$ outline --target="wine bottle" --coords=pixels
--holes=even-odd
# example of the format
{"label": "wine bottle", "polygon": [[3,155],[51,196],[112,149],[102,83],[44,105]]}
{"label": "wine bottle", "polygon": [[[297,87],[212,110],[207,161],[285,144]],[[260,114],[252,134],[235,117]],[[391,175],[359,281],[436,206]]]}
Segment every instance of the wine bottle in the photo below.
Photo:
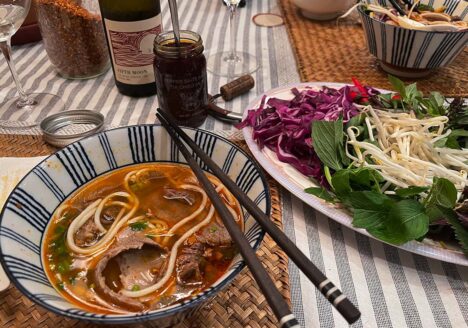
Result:
{"label": "wine bottle", "polygon": [[113,69],[115,81],[117,87],[120,93],[134,97],[144,97],[156,94],[156,86],[153,66],[154,56],[153,45],[155,37],[162,31],[160,1],[158,0],[99,0],[100,7]]}

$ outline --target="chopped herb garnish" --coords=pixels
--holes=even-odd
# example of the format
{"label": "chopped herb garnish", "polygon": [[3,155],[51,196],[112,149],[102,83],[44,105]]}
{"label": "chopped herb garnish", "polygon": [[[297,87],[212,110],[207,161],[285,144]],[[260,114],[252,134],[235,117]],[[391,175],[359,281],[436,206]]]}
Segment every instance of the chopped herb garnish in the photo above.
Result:
{"label": "chopped herb garnish", "polygon": [[131,291],[139,291],[140,290],[140,286],[138,285],[133,285],[131,289]]}
{"label": "chopped herb garnish", "polygon": [[212,226],[209,228],[209,232],[211,233],[215,233],[218,229],[216,226]]}
{"label": "chopped herb garnish", "polygon": [[60,281],[61,282],[58,282],[56,286],[58,288],[56,289],[62,290],[64,289],[65,285],[64,283]]}
{"label": "chopped herb garnish", "polygon": [[142,231],[146,229],[148,225],[148,223],[144,221],[136,221],[138,222],[131,223],[130,226],[133,231]]}

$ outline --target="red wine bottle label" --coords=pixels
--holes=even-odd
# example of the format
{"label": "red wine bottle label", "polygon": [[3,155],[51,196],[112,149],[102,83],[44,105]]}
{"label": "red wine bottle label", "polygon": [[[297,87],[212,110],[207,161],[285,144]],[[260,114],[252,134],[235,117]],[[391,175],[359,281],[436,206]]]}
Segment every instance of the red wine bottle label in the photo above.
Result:
{"label": "red wine bottle label", "polygon": [[161,14],[156,16],[145,20],[128,22],[116,21],[105,19],[105,23],[116,80],[123,83],[135,85],[153,83],[155,79],[153,66],[154,56],[153,45],[155,37],[162,31],[161,20]]}

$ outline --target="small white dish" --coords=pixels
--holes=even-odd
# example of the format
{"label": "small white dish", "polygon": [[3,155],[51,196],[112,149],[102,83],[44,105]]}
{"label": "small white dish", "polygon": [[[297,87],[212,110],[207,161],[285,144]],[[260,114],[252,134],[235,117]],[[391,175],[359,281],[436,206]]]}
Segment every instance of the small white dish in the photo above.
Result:
{"label": "small white dish", "polygon": [[338,17],[349,9],[354,5],[356,1],[352,0],[335,0],[331,1],[315,0],[293,0],[293,2],[296,6],[300,8],[302,15],[309,19],[322,21],[325,20],[331,20]]}

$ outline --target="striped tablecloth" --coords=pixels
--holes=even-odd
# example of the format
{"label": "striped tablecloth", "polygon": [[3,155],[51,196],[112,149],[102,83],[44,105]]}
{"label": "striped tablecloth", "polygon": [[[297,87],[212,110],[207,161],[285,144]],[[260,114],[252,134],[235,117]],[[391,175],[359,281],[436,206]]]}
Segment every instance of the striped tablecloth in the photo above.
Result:
{"label": "striped tablecloth", "polygon": [[[468,268],[453,265],[417,256],[370,239],[335,223],[301,202],[287,191],[283,191],[284,221],[286,232],[296,243],[359,307],[364,314],[354,327],[468,327]],[[85,108],[100,111],[106,116],[108,126],[155,122],[154,113],[157,103],[156,97],[134,99],[120,95],[115,87],[111,71],[95,79],[82,81],[63,80],[55,73],[48,60],[42,43],[14,47],[14,59],[26,90],[37,92],[49,92],[59,95],[70,109]],[[261,12],[279,12],[276,0],[247,0],[248,6],[239,10],[238,48],[255,54],[261,62],[261,69],[255,73],[256,87],[248,94],[225,106],[240,113],[254,97],[268,89],[299,81],[297,69],[284,26],[270,29],[257,27],[251,21],[251,16]],[[220,0],[201,0],[195,1],[179,0],[181,28],[189,28],[200,33],[204,41],[207,54],[229,48],[227,11]],[[305,278],[294,265],[290,264],[291,289],[293,309],[303,327],[347,327],[346,323]],[[13,96],[16,90],[4,59],[0,63],[0,101]],[[225,134],[233,134],[233,126],[209,118],[202,127]],[[209,74],[209,91],[215,93],[226,80]],[[171,28],[165,0],[163,4],[163,24],[166,29]],[[19,113],[5,113],[0,111],[0,120],[16,119]],[[55,109],[33,114],[44,118]]]}

